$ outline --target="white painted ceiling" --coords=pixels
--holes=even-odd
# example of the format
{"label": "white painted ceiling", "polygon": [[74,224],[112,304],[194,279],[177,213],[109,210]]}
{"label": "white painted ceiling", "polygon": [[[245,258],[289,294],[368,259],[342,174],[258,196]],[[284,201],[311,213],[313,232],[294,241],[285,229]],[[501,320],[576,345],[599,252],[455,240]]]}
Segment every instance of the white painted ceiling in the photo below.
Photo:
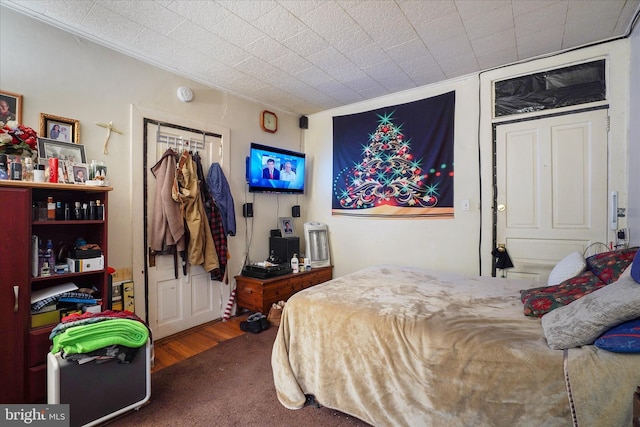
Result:
{"label": "white painted ceiling", "polygon": [[0,4],[90,40],[206,85],[300,115],[304,115],[389,94],[528,59],[626,35],[639,9],[640,0],[328,0],[202,1],[172,0],[0,0]]}

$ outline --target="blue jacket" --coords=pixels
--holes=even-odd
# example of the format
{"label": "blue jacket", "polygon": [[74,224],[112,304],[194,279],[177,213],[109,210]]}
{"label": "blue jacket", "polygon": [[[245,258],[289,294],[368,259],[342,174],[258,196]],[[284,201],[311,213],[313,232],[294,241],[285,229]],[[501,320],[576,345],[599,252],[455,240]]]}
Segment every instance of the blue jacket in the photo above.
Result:
{"label": "blue jacket", "polygon": [[221,167],[218,163],[212,163],[207,176],[207,182],[210,191],[217,206],[221,213],[224,229],[227,235],[234,236],[236,235],[236,225],[234,203],[233,199],[227,179],[225,177]]}

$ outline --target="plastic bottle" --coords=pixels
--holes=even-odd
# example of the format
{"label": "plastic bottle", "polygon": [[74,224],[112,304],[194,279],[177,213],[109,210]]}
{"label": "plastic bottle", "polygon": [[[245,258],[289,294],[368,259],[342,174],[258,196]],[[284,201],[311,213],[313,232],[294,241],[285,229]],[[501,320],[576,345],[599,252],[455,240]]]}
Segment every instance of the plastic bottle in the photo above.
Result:
{"label": "plastic bottle", "polygon": [[83,220],[84,218],[82,214],[81,203],[79,202],[74,202],[74,208],[75,206],[74,213],[74,218],[77,220]]}
{"label": "plastic bottle", "polygon": [[53,269],[55,265],[55,255],[53,249],[53,245],[51,240],[50,238],[47,242],[46,252],[45,257],[45,262],[46,260],[49,264],[49,269]]}
{"label": "plastic bottle", "polygon": [[11,180],[15,180],[22,181],[22,163],[20,159],[14,159],[11,164],[10,169],[10,178]]}
{"label": "plastic bottle", "polygon": [[105,219],[104,218],[104,206],[102,206],[101,202],[102,201],[98,199],[95,203],[96,203],[96,219],[101,220]]}
{"label": "plastic bottle", "polygon": [[45,171],[45,166],[41,164],[36,164],[33,171],[33,181],[36,182],[46,182]]}
{"label": "plastic bottle", "polygon": [[0,180],[7,180],[9,179],[9,175],[7,167],[7,155],[3,154],[0,154]]}
{"label": "plastic bottle", "polygon": [[293,273],[298,273],[299,271],[299,261],[295,252],[291,260],[291,267],[293,271]]}
{"label": "plastic bottle", "polygon": [[55,220],[56,218],[56,203],[54,203],[53,198],[51,196],[47,198],[47,216],[48,220]]}
{"label": "plastic bottle", "polygon": [[33,163],[31,158],[27,157],[24,161],[25,163],[25,167],[23,173],[23,180],[25,181],[32,182],[34,179],[33,173],[34,171]]}

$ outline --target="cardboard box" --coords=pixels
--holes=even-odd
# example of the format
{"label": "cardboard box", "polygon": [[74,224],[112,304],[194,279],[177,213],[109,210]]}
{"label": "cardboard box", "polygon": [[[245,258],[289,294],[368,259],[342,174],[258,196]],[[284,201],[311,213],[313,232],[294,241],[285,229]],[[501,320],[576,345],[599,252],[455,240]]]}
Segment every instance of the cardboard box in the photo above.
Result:
{"label": "cardboard box", "polygon": [[67,264],[69,267],[69,272],[82,272],[104,270],[104,254],[99,257],[86,259],[81,259],[67,258]]}
{"label": "cardboard box", "polygon": [[37,328],[37,327],[59,323],[61,318],[60,310],[52,310],[54,311],[49,311],[41,313],[33,314],[31,316],[31,328]]}
{"label": "cardboard box", "polygon": [[122,293],[123,295],[123,309],[131,312],[135,312],[134,291],[134,281],[127,281],[123,283]]}

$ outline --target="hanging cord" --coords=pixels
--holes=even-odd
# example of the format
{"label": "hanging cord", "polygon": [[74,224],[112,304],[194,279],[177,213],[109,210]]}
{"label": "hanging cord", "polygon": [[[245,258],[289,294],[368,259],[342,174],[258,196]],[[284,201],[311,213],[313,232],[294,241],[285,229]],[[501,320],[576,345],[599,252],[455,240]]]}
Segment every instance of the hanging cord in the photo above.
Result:
{"label": "hanging cord", "polygon": [[[596,246],[601,247],[603,247],[605,252],[608,251],[609,251],[609,247],[604,243],[600,242],[595,242],[587,246],[583,252],[583,257],[585,257],[586,258],[588,253],[591,248]],[[600,252],[598,252],[593,253],[596,254]]]}

